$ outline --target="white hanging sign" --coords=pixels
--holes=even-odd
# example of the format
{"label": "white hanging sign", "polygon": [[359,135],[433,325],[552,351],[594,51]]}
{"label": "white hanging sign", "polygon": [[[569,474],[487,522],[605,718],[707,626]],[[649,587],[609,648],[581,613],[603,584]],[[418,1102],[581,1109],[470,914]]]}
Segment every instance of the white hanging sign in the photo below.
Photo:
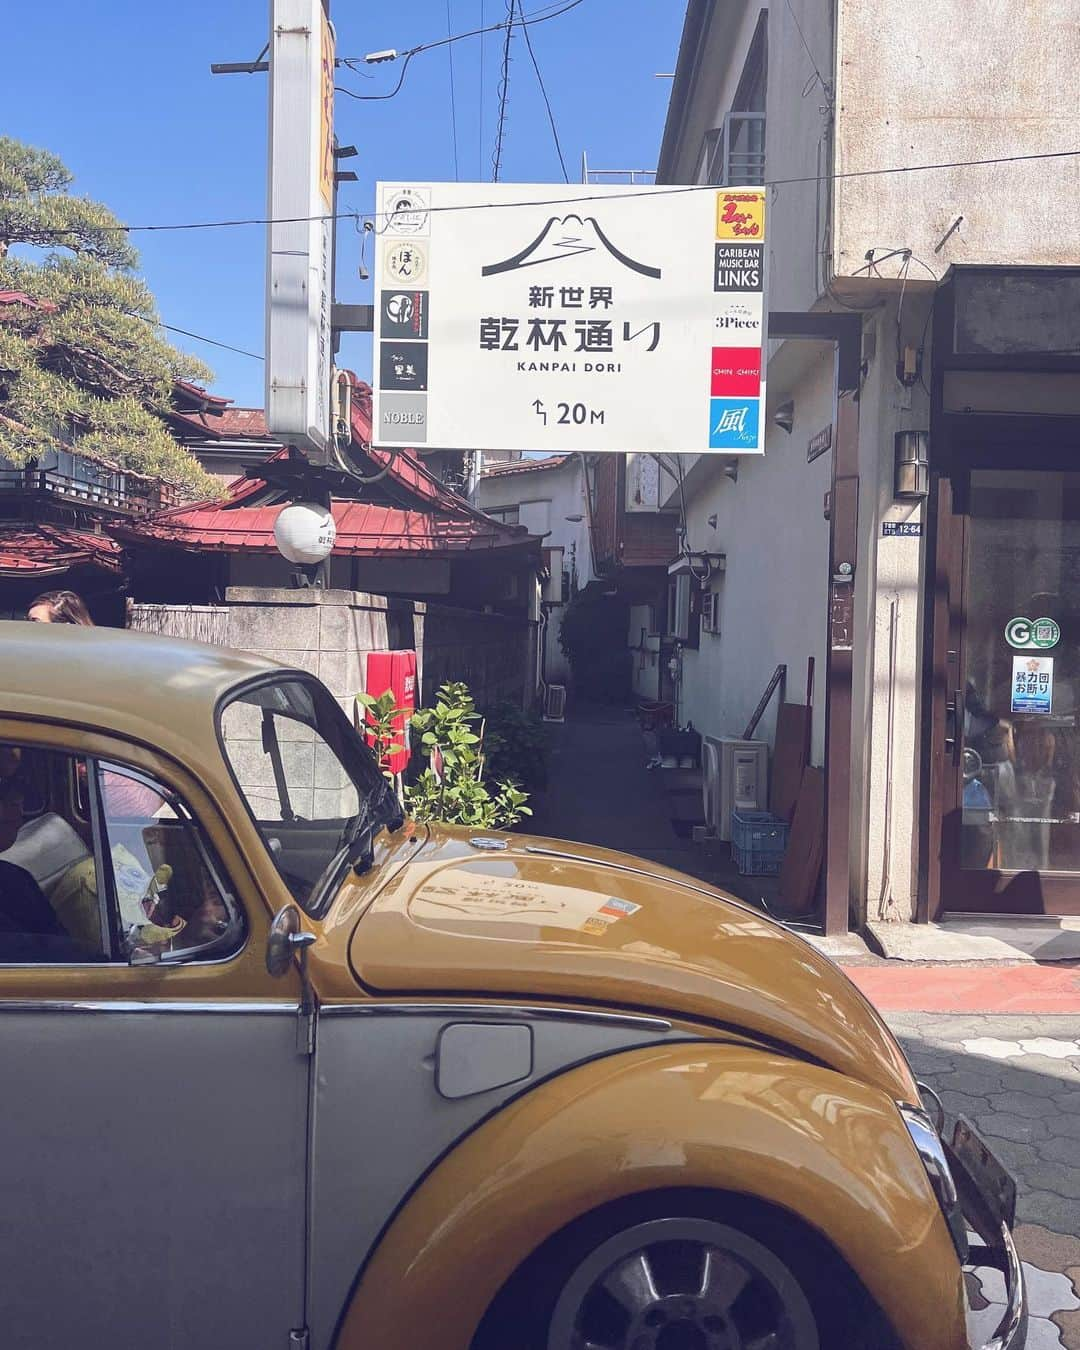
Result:
{"label": "white hanging sign", "polygon": [[659,188],[490,184],[378,184],[374,390],[374,443],[465,450],[611,451],[759,453],[764,449],[765,195],[761,187],[684,190]]}

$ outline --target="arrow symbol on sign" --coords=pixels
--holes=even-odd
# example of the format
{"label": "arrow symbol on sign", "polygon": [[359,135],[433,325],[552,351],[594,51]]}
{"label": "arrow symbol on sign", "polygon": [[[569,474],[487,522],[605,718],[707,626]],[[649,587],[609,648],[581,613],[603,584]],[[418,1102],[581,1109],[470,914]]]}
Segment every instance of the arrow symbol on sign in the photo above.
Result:
{"label": "arrow symbol on sign", "polygon": [[534,410],[543,420],[545,427],[547,423],[547,415],[542,401],[538,397],[533,403]]}

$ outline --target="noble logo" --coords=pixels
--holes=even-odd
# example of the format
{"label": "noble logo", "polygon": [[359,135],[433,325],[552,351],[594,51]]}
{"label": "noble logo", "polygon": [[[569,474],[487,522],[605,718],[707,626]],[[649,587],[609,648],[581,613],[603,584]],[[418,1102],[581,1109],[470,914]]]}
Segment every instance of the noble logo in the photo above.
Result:
{"label": "noble logo", "polygon": [[759,292],[763,291],[763,245],[757,244],[717,242],[715,247],[714,292],[731,292],[736,291]]}
{"label": "noble logo", "polygon": [[421,393],[383,392],[380,400],[379,417],[379,433],[383,441],[406,445],[424,444],[427,440],[427,397]]}

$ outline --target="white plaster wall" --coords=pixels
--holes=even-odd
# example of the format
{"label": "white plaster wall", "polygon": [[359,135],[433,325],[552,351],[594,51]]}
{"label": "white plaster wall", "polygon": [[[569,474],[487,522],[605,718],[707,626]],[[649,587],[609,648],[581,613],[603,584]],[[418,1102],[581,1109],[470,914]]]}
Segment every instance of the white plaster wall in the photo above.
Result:
{"label": "white plaster wall", "polygon": [[[829,528],[821,507],[832,476],[829,453],[807,464],[806,441],[834,419],[832,350],[817,345],[808,351],[802,374],[781,392],[795,400],[795,423],[791,436],[770,423],[765,456],[739,460],[739,477],[734,484],[722,474],[725,456],[707,457],[697,489],[687,498],[688,540],[691,550],[724,552],[727,558],[721,589],[720,636],[701,633],[699,650],[684,649],[680,715],[706,735],[741,735],[777,664],[788,666],[787,696],[794,702],[804,700],[807,657],[816,658],[816,689],[812,750],[814,763],[822,764],[824,749],[824,676]],[[776,698],[756,731],[759,738],[773,739]],[[713,513],[718,518],[715,529],[707,523]]]}
{"label": "white plaster wall", "polygon": [[[545,547],[563,549],[563,567],[568,570],[575,563],[579,590],[594,579],[583,471],[580,458],[576,455],[557,468],[499,475],[480,479],[476,503],[482,510],[517,505],[519,509],[519,521],[533,533],[545,536]],[[546,680],[564,684],[569,679],[569,667],[560,645],[559,636],[563,606],[557,605],[550,608],[545,640],[544,665]],[[581,520],[568,520],[577,515]]]}
{"label": "white plaster wall", "polygon": [[[1080,7],[1075,0],[910,0],[904,4],[867,4],[865,0],[837,0],[839,52],[836,166],[837,172],[1075,150],[1077,109],[1080,104]],[[835,270],[842,275],[862,266],[867,248],[908,248],[941,276],[950,263],[1075,265],[1080,205],[1080,158],[1047,160],[840,180],[836,189]],[[933,250],[959,214],[964,222],[937,256]]]}

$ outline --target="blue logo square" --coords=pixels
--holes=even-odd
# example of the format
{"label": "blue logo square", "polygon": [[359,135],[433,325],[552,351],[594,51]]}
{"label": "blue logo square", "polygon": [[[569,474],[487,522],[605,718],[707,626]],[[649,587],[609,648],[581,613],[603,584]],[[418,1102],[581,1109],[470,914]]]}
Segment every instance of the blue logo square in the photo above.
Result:
{"label": "blue logo square", "polygon": [[755,450],[759,449],[759,425],[760,399],[711,398],[710,403],[709,449]]}

